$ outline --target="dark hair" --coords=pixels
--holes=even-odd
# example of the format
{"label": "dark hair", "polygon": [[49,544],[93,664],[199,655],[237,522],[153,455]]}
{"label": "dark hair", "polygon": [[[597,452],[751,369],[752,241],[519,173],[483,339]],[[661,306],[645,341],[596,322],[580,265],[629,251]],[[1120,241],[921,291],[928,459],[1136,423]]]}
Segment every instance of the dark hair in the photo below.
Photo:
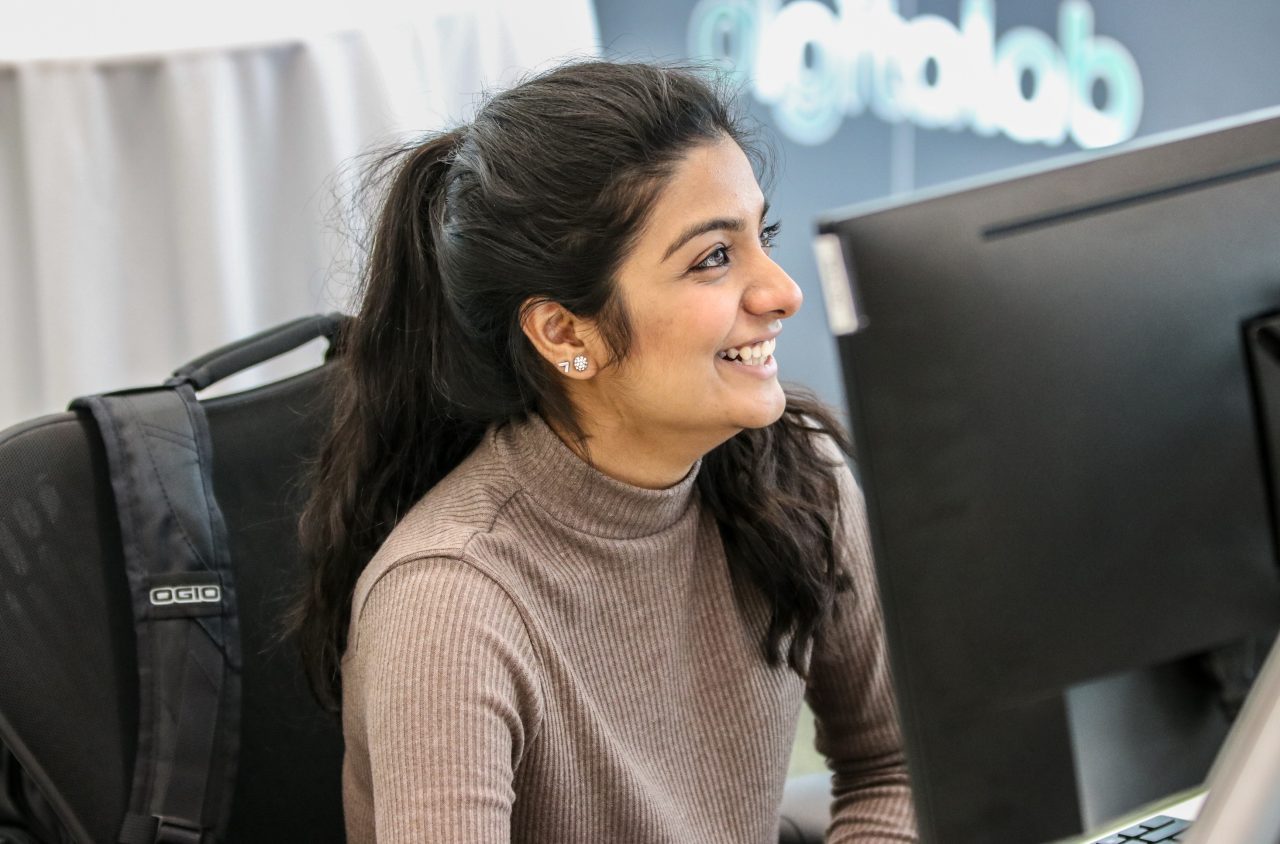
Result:
{"label": "dark hair", "polygon": [[[695,146],[726,137],[736,140],[760,171],[766,164],[717,81],[694,68],[591,61],[563,65],[490,97],[470,124],[392,151],[376,161],[365,181],[382,199],[361,284],[360,309],[341,334],[333,377],[334,417],[320,454],[300,527],[303,552],[313,569],[309,585],[292,618],[313,687],[324,704],[338,708],[340,673],[356,579],[404,512],[473,450],[490,424],[538,412],[556,428],[586,443],[558,371],[538,354],[521,329],[522,310],[531,302],[554,300],[576,315],[597,320],[614,365],[628,354],[629,320],[612,280],[645,224],[658,193],[680,160]],[[772,608],[761,642],[764,660],[803,672],[806,650],[849,579],[838,567],[833,539],[837,483],[814,438],[825,433],[847,452],[848,442],[832,414],[811,393],[791,389],[783,418],[765,429],[743,431],[705,456],[696,484],[719,527],[740,603],[754,589]]]}

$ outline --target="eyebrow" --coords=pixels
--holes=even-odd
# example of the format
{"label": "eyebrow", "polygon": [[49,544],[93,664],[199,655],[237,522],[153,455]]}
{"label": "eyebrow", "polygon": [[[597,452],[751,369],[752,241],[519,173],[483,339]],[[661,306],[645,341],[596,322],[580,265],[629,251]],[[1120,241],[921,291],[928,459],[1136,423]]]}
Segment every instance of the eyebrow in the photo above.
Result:
{"label": "eyebrow", "polygon": [[[660,262],[665,262],[678,250],[693,238],[711,231],[723,230],[737,232],[742,231],[746,225],[742,218],[715,218],[692,224],[683,231],[667,249]],[[765,201],[760,218],[761,223],[766,217],[770,207],[769,203]]]}

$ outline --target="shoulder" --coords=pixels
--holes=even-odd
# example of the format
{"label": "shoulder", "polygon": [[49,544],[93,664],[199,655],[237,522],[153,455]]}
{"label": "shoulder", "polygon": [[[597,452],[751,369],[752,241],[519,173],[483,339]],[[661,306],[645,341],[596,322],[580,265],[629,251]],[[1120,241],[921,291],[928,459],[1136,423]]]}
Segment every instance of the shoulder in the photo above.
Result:
{"label": "shoulder", "polygon": [[357,634],[356,626],[376,592],[380,603],[441,602],[446,611],[460,606],[452,599],[451,590],[470,590],[471,601],[483,599],[497,603],[516,604],[500,566],[471,554],[475,538],[490,531],[517,490],[505,468],[492,455],[487,438],[477,449],[412,507],[398,523],[362,572],[353,591],[351,613],[351,644]]}
{"label": "shoulder", "polygon": [[362,575],[357,602],[353,601],[348,654],[368,645],[378,651],[380,646],[399,647],[412,642],[426,646],[432,638],[456,636],[463,632],[497,634],[506,639],[529,641],[523,611],[505,585],[474,562],[458,557],[434,555],[403,558],[367,577]]}
{"label": "shoulder", "polygon": [[403,719],[439,725],[448,717],[468,718],[493,706],[523,738],[536,735],[544,704],[542,660],[531,636],[528,617],[504,586],[471,562],[453,557],[431,556],[398,560],[366,586],[360,605],[353,605],[351,626],[342,662],[343,702],[348,729],[359,723],[372,730]]}
{"label": "shoulder", "polygon": [[398,522],[370,564],[373,569],[410,555],[421,556],[441,555],[453,557],[462,551],[475,534],[489,530],[518,488],[504,464],[495,456],[490,436],[486,436],[473,452],[421,498]]}

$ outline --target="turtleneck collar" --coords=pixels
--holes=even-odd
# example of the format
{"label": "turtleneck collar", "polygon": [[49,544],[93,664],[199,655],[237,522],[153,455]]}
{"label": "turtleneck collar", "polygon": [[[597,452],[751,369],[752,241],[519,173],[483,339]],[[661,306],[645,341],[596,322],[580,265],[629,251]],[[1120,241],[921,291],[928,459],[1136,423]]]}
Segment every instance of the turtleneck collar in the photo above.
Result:
{"label": "turtleneck collar", "polygon": [[581,532],[605,538],[636,538],[660,532],[674,525],[690,506],[695,482],[701,463],[700,458],[681,481],[667,488],[655,490],[634,486],[609,477],[583,460],[565,444],[538,414],[532,412],[527,419],[498,425],[491,432],[495,449],[516,480],[533,500],[557,520]]}

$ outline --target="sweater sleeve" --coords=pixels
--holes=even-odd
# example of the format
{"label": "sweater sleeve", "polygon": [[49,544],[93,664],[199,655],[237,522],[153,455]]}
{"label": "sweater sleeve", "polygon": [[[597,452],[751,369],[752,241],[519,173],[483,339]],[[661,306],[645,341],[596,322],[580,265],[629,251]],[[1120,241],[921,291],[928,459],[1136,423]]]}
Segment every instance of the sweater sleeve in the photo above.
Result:
{"label": "sweater sleeve", "polygon": [[897,711],[888,667],[883,626],[861,492],[847,465],[832,444],[828,455],[841,461],[836,470],[840,491],[836,541],[841,563],[852,578],[852,591],[839,595],[841,614],[824,629],[813,652],[806,698],[816,717],[816,744],[833,772],[832,818],[826,840],[832,844],[917,841],[916,827]]}
{"label": "sweater sleeve", "polygon": [[377,842],[509,842],[514,773],[537,728],[540,711],[536,658],[521,614],[504,589],[471,565],[455,559],[433,558],[401,562],[382,576],[369,592],[353,630],[357,637],[354,699],[362,711],[363,739],[367,744],[374,820]]}

